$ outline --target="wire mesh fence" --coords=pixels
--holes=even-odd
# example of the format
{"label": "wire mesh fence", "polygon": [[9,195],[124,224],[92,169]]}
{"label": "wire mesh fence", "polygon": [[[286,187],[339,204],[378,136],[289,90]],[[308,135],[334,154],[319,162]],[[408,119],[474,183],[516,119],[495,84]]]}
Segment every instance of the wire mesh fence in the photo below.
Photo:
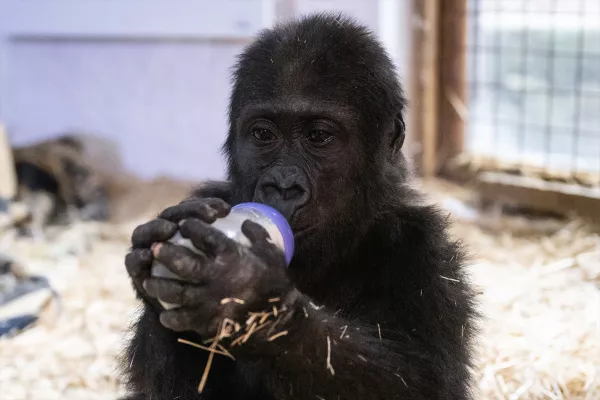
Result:
{"label": "wire mesh fence", "polygon": [[469,98],[469,119],[465,143],[467,153],[512,168],[539,170],[546,176],[569,176],[579,183],[600,187],[600,0],[467,0],[467,74]]}

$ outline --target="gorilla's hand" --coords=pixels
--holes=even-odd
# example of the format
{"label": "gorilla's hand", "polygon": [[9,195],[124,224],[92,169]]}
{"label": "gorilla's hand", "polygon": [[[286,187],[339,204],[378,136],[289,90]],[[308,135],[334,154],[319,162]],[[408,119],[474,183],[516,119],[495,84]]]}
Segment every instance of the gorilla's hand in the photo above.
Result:
{"label": "gorilla's hand", "polygon": [[[160,217],[164,218],[147,223],[147,230],[155,230],[151,236],[155,241],[148,258],[155,259],[183,279],[180,281],[150,277],[147,273],[143,281],[143,290],[152,298],[179,305],[179,307],[161,312],[160,321],[166,327],[175,331],[193,331],[206,338],[216,336],[223,327],[226,318],[239,324],[237,332],[232,332],[231,338],[247,333],[245,324],[254,313],[270,314],[270,323],[274,323],[278,316],[284,317],[282,310],[295,298],[293,286],[287,276],[284,253],[269,241],[269,235],[263,227],[249,220],[242,223],[242,231],[251,242],[251,247],[242,246],[199,217],[196,207],[205,208],[203,200],[185,202],[162,213]],[[179,231],[182,236],[189,239],[202,255],[185,248],[165,242],[168,233],[177,228],[175,221],[185,219],[179,226]],[[253,342],[260,342],[254,339],[263,338],[268,329],[264,329],[261,335],[253,335]],[[280,318],[278,323],[282,328],[288,319]],[[148,245],[148,240],[144,239],[144,245]]]}
{"label": "gorilla's hand", "polygon": [[273,244],[268,241],[268,233],[259,225],[250,221],[245,221],[242,226],[242,230],[252,244],[251,248],[247,248],[228,238],[225,234],[206,223],[194,218],[184,220],[180,227],[182,236],[190,239],[194,246],[204,253],[200,255],[180,246],[164,243],[154,245],[152,250],[154,258],[185,281],[176,281],[157,278],[150,278],[144,281],[144,288],[151,297],[179,305],[180,307],[162,312],[160,316],[161,324],[175,331],[194,331],[205,337],[215,336],[225,318],[242,323],[247,320],[249,312],[266,310],[269,306],[269,299],[278,298],[286,298],[292,287],[285,270],[285,261],[282,252]]}
{"label": "gorilla's hand", "polygon": [[143,281],[150,277],[150,269],[154,259],[150,249],[153,244],[169,240],[178,230],[177,223],[186,218],[196,218],[207,223],[213,223],[216,218],[226,216],[230,211],[231,207],[221,199],[213,198],[194,198],[183,201],[178,205],[167,208],[160,214],[158,218],[137,227],[132,234],[132,249],[126,256],[125,263],[128,272],[138,293],[144,297]]}

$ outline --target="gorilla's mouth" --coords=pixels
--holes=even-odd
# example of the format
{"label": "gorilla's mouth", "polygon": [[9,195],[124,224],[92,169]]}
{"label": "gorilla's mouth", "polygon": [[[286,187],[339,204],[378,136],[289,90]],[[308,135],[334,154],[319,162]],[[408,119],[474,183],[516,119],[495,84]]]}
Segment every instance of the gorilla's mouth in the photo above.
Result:
{"label": "gorilla's mouth", "polygon": [[310,212],[306,210],[308,205],[307,203],[293,211],[286,207],[285,208],[285,203],[266,201],[255,196],[252,201],[258,202],[266,205],[274,209],[284,216],[284,217],[292,229],[295,235],[300,232],[311,229],[315,225],[313,221],[306,221],[305,215],[310,215]]}
{"label": "gorilla's mouth", "polygon": [[313,234],[318,231],[322,224],[321,221],[316,220],[313,218],[307,218],[305,217],[310,216],[310,212],[306,206],[304,206],[300,209],[293,215],[292,219],[289,223],[296,238],[303,237]]}
{"label": "gorilla's mouth", "polygon": [[318,223],[319,222],[307,217],[311,215],[308,203],[295,211],[293,215],[285,217],[290,225],[295,236],[302,235],[314,230],[317,229]]}

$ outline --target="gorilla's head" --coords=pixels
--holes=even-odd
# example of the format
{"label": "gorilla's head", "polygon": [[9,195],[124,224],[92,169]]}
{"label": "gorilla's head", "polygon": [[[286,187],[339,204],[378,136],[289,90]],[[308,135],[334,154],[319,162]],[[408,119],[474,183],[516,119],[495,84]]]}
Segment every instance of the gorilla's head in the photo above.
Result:
{"label": "gorilla's head", "polygon": [[262,32],[256,41],[241,54],[235,68],[229,115],[230,127],[224,149],[228,162],[229,177],[241,201],[256,201],[268,204],[281,211],[291,223],[296,235],[327,231],[322,227],[340,224],[348,228],[363,220],[368,220],[380,213],[387,203],[386,199],[397,194],[395,188],[404,171],[400,150],[404,140],[403,112],[405,100],[391,60],[370,31],[347,18],[338,15],[318,14]]}

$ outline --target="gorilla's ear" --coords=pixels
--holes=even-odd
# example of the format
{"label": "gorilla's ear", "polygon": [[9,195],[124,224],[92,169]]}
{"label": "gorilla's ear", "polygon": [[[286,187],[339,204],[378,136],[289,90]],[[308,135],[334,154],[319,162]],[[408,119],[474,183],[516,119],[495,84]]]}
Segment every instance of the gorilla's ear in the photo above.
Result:
{"label": "gorilla's ear", "polygon": [[394,119],[394,125],[393,129],[391,146],[394,155],[398,153],[401,149],[404,143],[405,137],[405,123],[402,114],[398,113]]}

